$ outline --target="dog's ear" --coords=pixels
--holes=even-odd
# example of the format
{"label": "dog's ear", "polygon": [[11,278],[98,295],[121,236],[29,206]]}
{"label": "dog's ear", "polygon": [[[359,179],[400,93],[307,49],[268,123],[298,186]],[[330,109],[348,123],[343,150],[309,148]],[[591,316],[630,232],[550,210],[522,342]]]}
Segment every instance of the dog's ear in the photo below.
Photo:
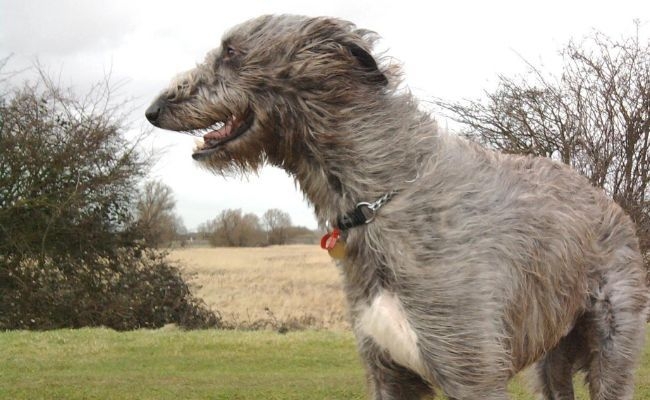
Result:
{"label": "dog's ear", "polygon": [[378,84],[382,86],[388,85],[388,79],[379,69],[376,61],[372,55],[360,46],[354,43],[347,43],[346,46],[349,50],[351,54],[357,61],[367,74],[368,82]]}

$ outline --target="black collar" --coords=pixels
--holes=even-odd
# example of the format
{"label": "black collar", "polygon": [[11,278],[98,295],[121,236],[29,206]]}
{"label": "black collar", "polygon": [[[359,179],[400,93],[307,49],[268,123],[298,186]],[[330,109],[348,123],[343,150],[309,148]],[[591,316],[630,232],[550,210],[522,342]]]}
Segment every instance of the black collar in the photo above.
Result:
{"label": "black collar", "polygon": [[374,219],[378,210],[384,205],[391,200],[394,195],[398,193],[398,191],[394,190],[387,193],[382,196],[373,203],[363,202],[358,202],[353,210],[343,215],[337,219],[336,227],[342,231],[372,222]]}

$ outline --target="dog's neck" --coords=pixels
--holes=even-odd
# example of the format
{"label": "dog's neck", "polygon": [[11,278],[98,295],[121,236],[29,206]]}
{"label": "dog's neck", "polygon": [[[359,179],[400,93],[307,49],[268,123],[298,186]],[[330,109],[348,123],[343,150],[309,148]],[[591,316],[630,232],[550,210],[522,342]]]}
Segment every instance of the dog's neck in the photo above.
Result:
{"label": "dog's neck", "polygon": [[[396,109],[402,113],[383,119],[372,116],[385,115],[377,106],[372,110],[367,109],[350,112],[355,117],[341,120],[333,130],[311,132],[309,137],[313,139],[302,145],[300,151],[302,155],[292,166],[284,166],[295,178],[306,197],[314,206],[319,223],[323,226],[327,224],[335,225],[337,219],[354,208],[358,202],[373,202],[386,193],[404,188],[418,178],[420,165],[432,154],[438,134],[436,123],[428,114],[418,109],[410,95],[404,94],[401,99],[390,98],[394,101],[399,100],[399,108],[392,104],[390,108],[394,113]],[[327,141],[318,139],[327,137]]]}

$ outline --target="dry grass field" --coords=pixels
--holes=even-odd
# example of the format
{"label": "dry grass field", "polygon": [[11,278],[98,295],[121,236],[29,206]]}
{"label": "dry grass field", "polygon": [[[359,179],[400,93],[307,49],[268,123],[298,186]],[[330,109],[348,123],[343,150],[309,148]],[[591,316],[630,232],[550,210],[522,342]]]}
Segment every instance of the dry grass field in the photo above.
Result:
{"label": "dry grass field", "polygon": [[197,296],[201,298],[214,310],[218,311],[227,325],[243,329],[252,328],[289,329],[302,328],[347,329],[348,325],[339,271],[327,253],[317,245],[291,245],[259,248],[196,248],[178,249],[171,252],[170,258],[178,262]]}

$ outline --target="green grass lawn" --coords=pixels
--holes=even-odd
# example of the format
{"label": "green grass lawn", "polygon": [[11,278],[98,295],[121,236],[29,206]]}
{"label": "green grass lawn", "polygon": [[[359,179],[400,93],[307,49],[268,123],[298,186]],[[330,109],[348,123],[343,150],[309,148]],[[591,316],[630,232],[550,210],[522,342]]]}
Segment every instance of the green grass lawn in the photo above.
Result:
{"label": "green grass lawn", "polygon": [[[185,332],[174,330],[141,331],[121,333],[103,329],[84,329],[44,332],[0,332],[0,399],[285,399],[365,399],[364,375],[356,354],[353,337],[348,333],[304,331],[281,335],[274,332],[202,331]],[[636,399],[650,399],[650,354],[647,350],[638,372]],[[532,399],[517,379],[510,388],[514,399]],[[578,398],[587,399],[583,389]]]}

